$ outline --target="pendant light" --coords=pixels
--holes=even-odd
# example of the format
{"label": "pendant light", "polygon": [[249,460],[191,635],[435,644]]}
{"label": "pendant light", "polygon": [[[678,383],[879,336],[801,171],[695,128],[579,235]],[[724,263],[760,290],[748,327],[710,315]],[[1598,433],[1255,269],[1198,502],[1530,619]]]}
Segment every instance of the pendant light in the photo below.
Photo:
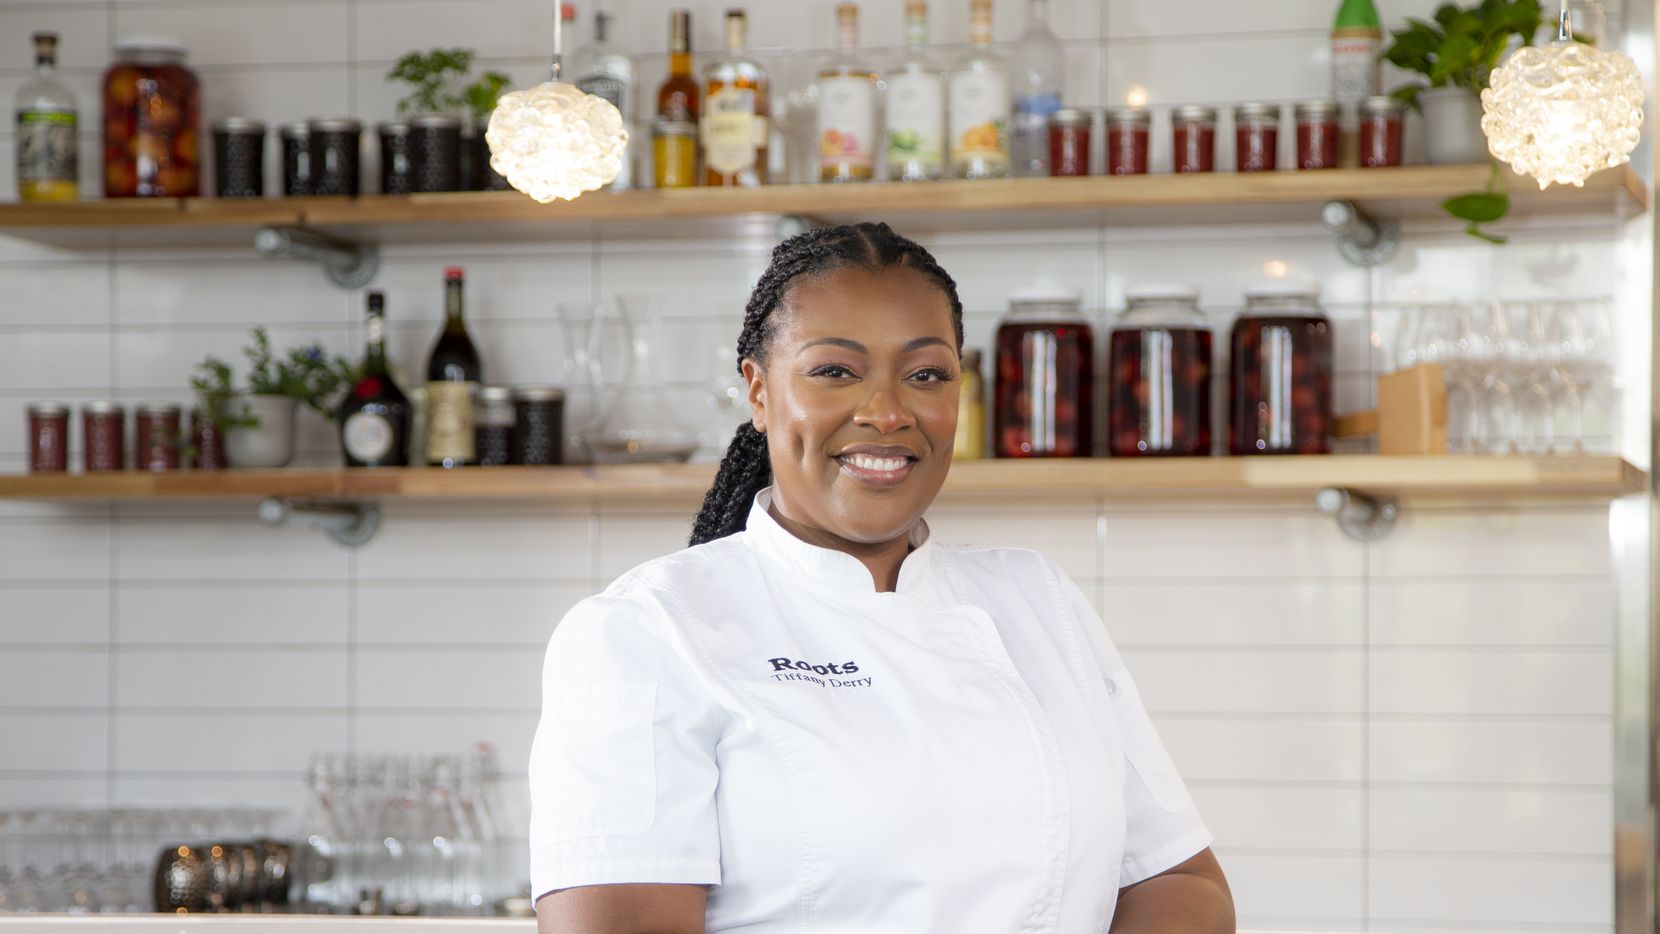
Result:
{"label": "pendant light", "polygon": [[1639,141],[1644,102],[1641,79],[1634,63],[1621,52],[1600,49],[1574,40],[1567,0],[1562,1],[1556,41],[1545,47],[1521,47],[1492,73],[1490,87],[1481,93],[1484,115],[1480,125],[1488,140],[1490,152],[1519,173],[1536,178],[1542,190],[1553,183],[1580,186],[1594,172],[1626,163]]}
{"label": "pendant light", "polygon": [[516,189],[545,204],[556,199],[570,200],[613,181],[620,172],[628,136],[621,114],[612,103],[561,81],[562,8],[556,4],[551,80],[531,88],[502,95],[485,131],[492,166]]}

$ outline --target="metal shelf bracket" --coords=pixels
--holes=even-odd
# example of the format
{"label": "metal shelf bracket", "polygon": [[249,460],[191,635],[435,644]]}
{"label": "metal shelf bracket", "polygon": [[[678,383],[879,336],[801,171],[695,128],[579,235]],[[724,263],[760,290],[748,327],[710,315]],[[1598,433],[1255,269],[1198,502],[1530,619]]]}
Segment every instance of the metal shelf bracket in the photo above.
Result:
{"label": "metal shelf bracket", "polygon": [[1397,221],[1379,222],[1362,213],[1353,202],[1345,200],[1333,200],[1325,203],[1321,210],[1321,223],[1336,236],[1339,253],[1351,263],[1363,267],[1376,267],[1389,262],[1398,250],[1401,232]]}
{"label": "metal shelf bracket", "polygon": [[334,284],[347,289],[363,288],[374,279],[379,267],[379,247],[353,243],[299,228],[266,226],[255,233],[254,247],[258,254],[270,258],[288,258],[316,262],[322,265],[326,275]]}
{"label": "metal shelf bracket", "polygon": [[1399,515],[1398,502],[1392,497],[1374,497],[1344,488],[1328,487],[1316,494],[1315,507],[1321,514],[1334,517],[1343,533],[1355,541],[1370,542],[1383,538],[1393,527]]}
{"label": "metal shelf bracket", "polygon": [[336,542],[348,548],[361,547],[373,539],[380,528],[382,517],[379,504],[350,502],[297,502],[281,497],[270,497],[260,503],[257,511],[260,522],[276,528],[295,520],[309,527],[322,529]]}

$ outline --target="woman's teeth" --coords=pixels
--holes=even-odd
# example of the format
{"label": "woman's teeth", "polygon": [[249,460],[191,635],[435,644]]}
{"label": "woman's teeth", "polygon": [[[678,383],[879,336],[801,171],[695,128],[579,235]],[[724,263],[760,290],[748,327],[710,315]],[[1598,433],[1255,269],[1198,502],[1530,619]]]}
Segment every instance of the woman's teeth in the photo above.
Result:
{"label": "woman's teeth", "polygon": [[908,458],[881,458],[865,455],[851,454],[843,456],[842,460],[852,466],[865,470],[883,472],[894,472],[903,469],[908,463]]}

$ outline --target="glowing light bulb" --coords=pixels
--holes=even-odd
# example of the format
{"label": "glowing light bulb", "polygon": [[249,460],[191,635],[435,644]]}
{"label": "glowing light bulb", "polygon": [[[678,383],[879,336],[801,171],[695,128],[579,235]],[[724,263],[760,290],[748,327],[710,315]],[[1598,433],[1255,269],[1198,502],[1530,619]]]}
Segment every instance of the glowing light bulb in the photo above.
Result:
{"label": "glowing light bulb", "polygon": [[1142,108],[1147,106],[1149,99],[1148,89],[1138,84],[1130,87],[1127,91],[1125,97],[1126,104],[1131,107]]}
{"label": "glowing light bulb", "polygon": [[1277,279],[1283,279],[1288,275],[1289,269],[1285,262],[1277,260],[1271,260],[1264,263],[1264,273],[1268,278]]}

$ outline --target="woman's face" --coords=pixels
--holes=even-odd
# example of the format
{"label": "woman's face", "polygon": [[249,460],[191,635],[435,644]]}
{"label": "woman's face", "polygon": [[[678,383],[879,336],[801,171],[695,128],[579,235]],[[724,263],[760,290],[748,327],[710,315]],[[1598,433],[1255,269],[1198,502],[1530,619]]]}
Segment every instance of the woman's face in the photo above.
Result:
{"label": "woman's face", "polygon": [[753,423],[768,439],[776,508],[793,521],[852,543],[878,544],[905,536],[939,492],[949,469],[957,420],[960,367],[948,298],[933,280],[911,268],[893,267],[876,272],[854,265],[794,282],[778,310],[764,368],[753,360],[744,363]]}

